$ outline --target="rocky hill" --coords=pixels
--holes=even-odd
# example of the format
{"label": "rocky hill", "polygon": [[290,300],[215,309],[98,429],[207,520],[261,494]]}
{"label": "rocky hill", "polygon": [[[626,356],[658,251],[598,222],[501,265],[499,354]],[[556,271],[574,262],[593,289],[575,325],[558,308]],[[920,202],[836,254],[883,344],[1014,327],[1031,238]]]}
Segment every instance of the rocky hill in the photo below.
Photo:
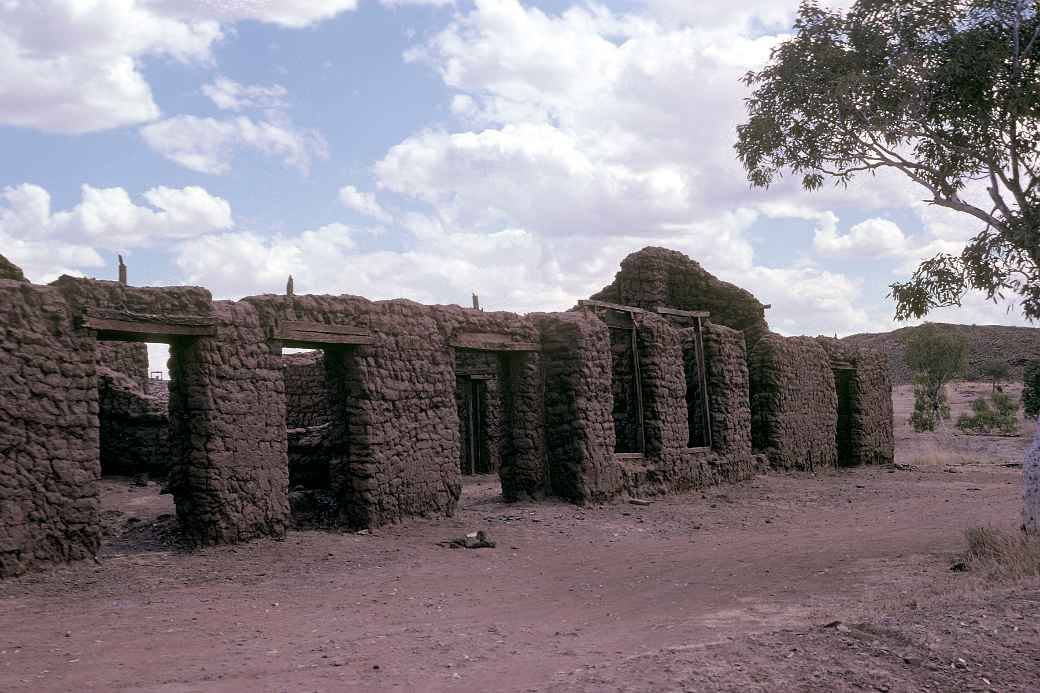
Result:
{"label": "rocky hill", "polygon": [[[935,323],[961,334],[968,341],[968,358],[967,379],[981,379],[980,371],[985,363],[995,360],[1005,361],[1010,365],[1013,379],[1021,380],[1023,367],[1027,361],[1040,360],[1040,329],[1035,328]],[[860,347],[865,347],[885,352],[888,357],[894,384],[909,383],[911,379],[904,357],[904,340],[913,327],[908,327],[885,333],[866,333],[845,337],[841,341]]]}

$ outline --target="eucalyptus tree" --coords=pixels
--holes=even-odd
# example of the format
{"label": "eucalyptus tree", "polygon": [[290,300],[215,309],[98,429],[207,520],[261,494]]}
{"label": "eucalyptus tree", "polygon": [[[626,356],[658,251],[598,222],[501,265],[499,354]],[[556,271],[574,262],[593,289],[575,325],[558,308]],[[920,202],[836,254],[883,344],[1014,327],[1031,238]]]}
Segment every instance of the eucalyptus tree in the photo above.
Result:
{"label": "eucalyptus tree", "polygon": [[[786,172],[799,177],[806,190],[818,189],[829,179],[845,185],[857,176],[888,170],[898,172],[921,188],[927,203],[963,214],[978,229],[959,254],[943,253],[922,262],[910,278],[890,286],[897,319],[921,318],[937,307],[958,306],[969,291],[980,291],[993,301],[1016,299],[1027,318],[1040,318],[1040,0],[859,0],[847,11],[832,11],[811,0],[801,3],[792,37],[775,48],[768,65],[744,78],[753,91],[747,102],[748,120],[738,127],[737,151],[753,186],[767,187]],[[1026,462],[1025,528],[1040,531],[1040,429]]]}

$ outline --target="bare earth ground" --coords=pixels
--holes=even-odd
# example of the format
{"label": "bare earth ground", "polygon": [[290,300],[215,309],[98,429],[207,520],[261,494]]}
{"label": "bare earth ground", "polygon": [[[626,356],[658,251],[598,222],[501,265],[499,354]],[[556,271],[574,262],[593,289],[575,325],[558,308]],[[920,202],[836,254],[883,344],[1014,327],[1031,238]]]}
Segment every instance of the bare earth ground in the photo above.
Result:
{"label": "bare earth ground", "polygon": [[[582,508],[557,503],[503,504],[493,477],[470,480],[460,514],[451,520],[418,520],[366,534],[296,532],[286,540],[184,553],[175,546],[169,497],[125,480],[105,480],[105,517],[111,533],[97,564],[88,562],[0,583],[0,691],[341,691],[345,690],[572,691],[1040,691],[1040,581],[994,586],[972,573],[950,571],[964,545],[962,529],[982,524],[1012,529],[1019,522],[1021,469],[1014,467],[1029,439],[917,435],[901,427],[909,408],[904,390],[896,393],[899,461],[911,470],[871,468],[817,475],[764,475],[751,482],[656,500],[647,507],[622,503]],[[436,543],[479,529],[487,531],[498,547],[474,550],[444,548]]]}

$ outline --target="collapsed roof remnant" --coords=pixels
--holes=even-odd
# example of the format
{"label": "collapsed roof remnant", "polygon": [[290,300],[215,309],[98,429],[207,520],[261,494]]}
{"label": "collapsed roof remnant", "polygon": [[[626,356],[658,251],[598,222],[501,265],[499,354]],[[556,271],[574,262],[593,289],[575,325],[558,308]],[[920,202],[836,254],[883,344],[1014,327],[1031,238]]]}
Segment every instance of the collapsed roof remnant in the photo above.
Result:
{"label": "collapsed roof remnant", "polygon": [[698,263],[680,252],[658,247],[647,247],[622,259],[620,270],[611,284],[592,296],[593,299],[654,310],[659,306],[682,310],[710,312],[713,323],[744,331],[750,345],[769,330],[765,317],[765,305],[747,290],[719,279],[707,271]]}
{"label": "collapsed roof remnant", "polygon": [[22,271],[19,267],[8,260],[2,255],[0,255],[0,279],[6,279],[20,281],[27,281]]}

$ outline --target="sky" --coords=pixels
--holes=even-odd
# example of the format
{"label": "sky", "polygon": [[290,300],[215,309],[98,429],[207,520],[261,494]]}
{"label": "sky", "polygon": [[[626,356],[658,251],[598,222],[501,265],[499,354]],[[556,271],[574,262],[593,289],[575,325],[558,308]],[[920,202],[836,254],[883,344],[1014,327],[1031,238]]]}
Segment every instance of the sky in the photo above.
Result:
{"label": "sky", "polygon": [[[488,310],[565,310],[610,282],[623,256],[651,244],[684,251],[716,275],[750,290],[765,304],[771,328],[784,334],[839,335],[896,328],[887,285],[907,278],[919,261],[940,251],[958,251],[978,229],[970,219],[923,204],[924,192],[897,175],[881,175],[810,193],[788,178],[766,190],[751,188],[734,153],[735,129],[744,117],[742,74],[762,67],[790,29],[798,0],[633,0],[603,3],[496,0],[0,0],[0,251],[40,284],[67,273],[114,280],[120,252],[134,285],[203,285],[219,299],[282,291],[291,273],[298,293],[334,293],[466,305],[475,291]],[[962,309],[937,311],[929,319],[981,324],[1026,324],[1016,306],[969,297]]]}

